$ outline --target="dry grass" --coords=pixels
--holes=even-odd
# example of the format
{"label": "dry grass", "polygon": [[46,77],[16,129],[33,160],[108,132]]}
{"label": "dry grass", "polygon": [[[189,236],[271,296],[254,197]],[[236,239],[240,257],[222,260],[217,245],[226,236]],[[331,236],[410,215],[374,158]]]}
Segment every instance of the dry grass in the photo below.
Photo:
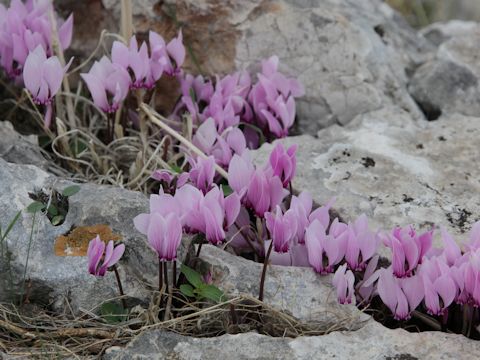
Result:
{"label": "dry grass", "polygon": [[[322,335],[339,330],[348,330],[359,319],[350,317],[329,324],[323,323],[303,322],[249,296],[239,296],[215,305],[199,302],[187,303],[181,298],[170,296],[164,307],[159,307],[157,294],[147,310],[138,306],[133,309],[127,321],[116,324],[109,324],[102,318],[94,314],[95,309],[84,311],[79,316],[53,315],[43,310],[30,311],[10,305],[0,304],[0,350],[12,356],[34,358],[55,358],[69,356],[74,358],[87,357],[95,358],[101,356],[108,347],[115,346],[123,346],[135,336],[147,330],[159,329],[175,332],[186,336],[211,337],[229,333],[241,333],[252,331],[278,337],[289,337]],[[172,306],[172,302],[177,302],[177,307]],[[176,317],[171,318],[174,312]],[[160,313],[162,320],[158,319]]]}

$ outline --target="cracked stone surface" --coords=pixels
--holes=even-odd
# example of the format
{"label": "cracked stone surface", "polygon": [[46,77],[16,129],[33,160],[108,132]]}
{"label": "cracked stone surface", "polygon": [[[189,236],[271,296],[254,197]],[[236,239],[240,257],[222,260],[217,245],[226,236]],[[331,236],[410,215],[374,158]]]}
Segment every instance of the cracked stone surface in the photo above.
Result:
{"label": "cracked stone surface", "polygon": [[[265,287],[264,301],[279,310],[284,311],[301,320],[313,322],[327,328],[344,321],[346,329],[357,329],[371,317],[359,311],[354,305],[340,305],[337,301],[335,291],[331,283],[332,275],[326,276],[321,276],[315,273],[311,268],[276,266],[268,266]],[[202,247],[200,255],[205,272],[210,271],[212,275],[213,283],[224,291],[227,295],[236,296],[242,294],[258,297],[260,276],[264,265],[228,253],[214,246],[208,245]]]}
{"label": "cracked stone surface", "polygon": [[[281,70],[298,78],[305,86],[307,95],[297,103],[299,124],[296,130],[302,133],[315,133],[318,129],[335,123],[346,124],[357,115],[395,104],[409,112],[416,118],[422,119],[423,115],[407,91],[408,72],[418,64],[424,62],[435,48],[429,41],[409,27],[403,19],[381,0],[358,1],[354,0],[328,0],[322,1],[300,0],[231,0],[227,1],[207,0],[170,0],[164,1],[141,0],[133,2],[134,24],[139,38],[146,38],[148,30],[156,30],[168,40],[175,36],[179,26],[173,21],[174,16],[182,26],[185,42],[195,55],[195,62],[189,53],[185,66],[185,70],[207,74],[222,74],[244,68],[256,74],[260,59],[278,55],[282,63]],[[94,32],[101,28],[118,31],[120,8],[120,1],[106,0],[84,4],[69,0],[62,0],[59,5],[65,14],[72,10],[89,19],[76,22],[72,54],[87,54],[97,45],[90,40],[96,38]],[[171,89],[175,84],[165,78],[160,83],[160,87],[168,85],[168,91],[159,91],[163,102],[174,103],[178,94]]]}
{"label": "cracked stone surface", "polygon": [[[59,226],[53,226],[45,215],[37,215],[31,246],[29,252],[30,236],[33,220],[32,215],[24,211],[8,236],[4,245],[5,255],[0,258],[0,268],[3,274],[0,280],[0,301],[10,300],[12,296],[18,296],[22,289],[23,275],[28,252],[30,254],[25,278],[30,285],[29,295],[30,301],[45,304],[52,304],[54,309],[62,309],[67,300],[75,311],[81,308],[88,310],[97,306],[107,299],[118,296],[118,292],[113,274],[109,273],[103,278],[96,278],[87,272],[87,258],[71,256],[62,257],[54,255],[54,243],[57,236],[68,233],[72,227],[99,224],[108,224],[114,232],[121,235],[126,246],[126,252],[119,264],[119,270],[126,295],[130,296],[132,304],[146,300],[150,296],[145,283],[156,284],[157,264],[156,256],[148,246],[145,238],[134,229],[132,218],[138,214],[148,210],[148,199],[143,194],[114,187],[89,184],[80,184],[80,191],[69,199],[69,210],[64,223]],[[59,191],[73,183],[55,177],[32,165],[23,165],[8,163],[0,158],[0,221],[4,229],[19,210],[24,210],[32,201],[27,194],[37,189],[49,189],[53,187]]]}
{"label": "cracked stone surface", "polygon": [[[296,189],[309,191],[318,203],[322,204],[334,196],[337,200],[334,207],[348,222],[363,213],[367,214],[374,229],[389,229],[397,225],[416,224],[419,228],[428,229],[433,225],[442,225],[459,239],[467,240],[467,234],[472,224],[479,219],[480,204],[476,195],[480,190],[480,159],[478,155],[478,139],[480,135],[480,123],[478,118],[456,115],[446,116],[434,122],[416,121],[399,108],[387,108],[358,117],[346,127],[333,126],[318,133],[318,140],[306,135],[285,139],[285,145],[298,144],[297,157],[297,174],[293,184]],[[264,163],[273,145],[264,145],[257,153],[257,163]]]}
{"label": "cracked stone surface", "polygon": [[291,338],[274,338],[254,333],[231,335],[225,335],[214,338],[193,338],[158,330],[148,331],[140,335],[124,348],[113,347],[107,350],[104,356],[105,360],[139,359],[176,359],[183,360],[206,359],[225,359],[304,360],[318,359],[399,360],[478,359],[478,354],[480,350],[480,342],[469,340],[459,335],[453,335],[437,332],[409,333],[402,329],[392,330],[372,321],[359,330],[351,332],[334,332],[324,336]]}

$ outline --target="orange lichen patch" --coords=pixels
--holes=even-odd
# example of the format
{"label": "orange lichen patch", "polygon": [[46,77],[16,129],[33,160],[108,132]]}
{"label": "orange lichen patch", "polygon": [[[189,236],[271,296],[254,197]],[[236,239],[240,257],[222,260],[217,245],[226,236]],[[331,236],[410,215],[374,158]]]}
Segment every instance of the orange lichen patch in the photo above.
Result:
{"label": "orange lichen patch", "polygon": [[119,241],[122,239],[121,235],[114,234],[109,226],[104,224],[97,224],[99,225],[77,227],[68,234],[57,237],[54,247],[54,252],[56,256],[86,256],[89,242],[98,235],[105,243],[111,240],[115,241]]}

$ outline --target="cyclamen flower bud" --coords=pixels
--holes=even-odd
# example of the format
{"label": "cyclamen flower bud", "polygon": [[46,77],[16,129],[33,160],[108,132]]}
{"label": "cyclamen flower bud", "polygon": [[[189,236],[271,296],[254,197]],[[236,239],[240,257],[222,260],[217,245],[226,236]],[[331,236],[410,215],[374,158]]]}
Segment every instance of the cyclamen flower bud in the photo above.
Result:
{"label": "cyclamen flower bud", "polygon": [[[90,274],[97,276],[103,277],[108,269],[117,263],[123,255],[125,249],[125,245],[121,244],[115,247],[113,241],[109,241],[107,245],[102,241],[98,235],[93,239],[89,243],[87,252],[88,262],[88,266]],[[102,259],[103,257],[103,262],[101,266],[99,266]]]}
{"label": "cyclamen flower bud", "polygon": [[269,164],[274,176],[278,176],[282,181],[283,186],[287,187],[292,180],[295,175],[296,171],[296,158],[295,153],[297,149],[297,145],[293,145],[286,151],[282,143],[278,143],[273,150],[270,155],[269,160]]}

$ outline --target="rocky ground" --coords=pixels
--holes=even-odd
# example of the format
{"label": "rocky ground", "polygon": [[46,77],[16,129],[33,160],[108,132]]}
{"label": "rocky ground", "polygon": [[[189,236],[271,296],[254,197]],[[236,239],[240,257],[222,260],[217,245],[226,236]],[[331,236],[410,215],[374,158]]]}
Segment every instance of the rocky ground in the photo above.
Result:
{"label": "rocky ground", "polygon": [[[478,150],[480,131],[480,59],[478,52],[480,24],[458,21],[432,25],[418,32],[409,27],[401,17],[381,1],[332,0],[318,1],[291,0],[263,1],[257,0],[218,2],[213,0],[151,1],[134,1],[135,23],[140,32],[153,28],[162,33],[173,32],[176,27],[170,12],[176,2],[176,19],[183,27],[186,40],[198,57],[197,62],[205,72],[226,72],[236,68],[252,68],[259,59],[277,54],[288,71],[305,85],[306,95],[298,104],[297,135],[284,140],[287,144],[297,143],[298,172],[294,185],[297,190],[308,190],[319,204],[334,196],[338,199],[334,208],[346,221],[366,212],[374,228],[388,229],[395,225],[415,224],[422,228],[443,225],[458,239],[464,239],[472,224],[480,218],[480,158]],[[351,306],[338,305],[332,293],[329,278],[316,275],[311,269],[273,267],[266,282],[266,302],[303,320],[329,323],[353,319],[344,330],[317,337],[276,338],[250,333],[203,339],[186,337],[160,331],[151,331],[138,336],[125,349],[111,348],[105,355],[106,359],[164,358],[193,359],[231,358],[246,359],[406,359],[478,359],[480,343],[461,336],[436,332],[413,333],[385,328]],[[86,272],[86,259],[82,257],[60,257],[53,253],[55,238],[69,231],[70,227],[106,223],[126,242],[127,252],[120,265],[121,276],[128,276],[125,289],[132,302],[146,302],[148,296],[140,285],[156,274],[153,254],[130,220],[149,206],[145,195],[117,188],[85,184],[69,201],[68,215],[62,225],[54,227],[46,217],[38,219],[35,240],[30,249],[29,275],[32,301],[53,303],[55,308],[62,309],[68,301],[74,311],[93,307],[102,299],[113,295],[115,290],[112,277],[98,282]],[[33,137],[19,136],[8,122],[0,122],[0,218],[3,224],[31,202],[28,193],[40,189],[64,189],[70,181],[55,176]],[[202,250],[202,259],[217,275],[213,277],[228,294],[257,294],[260,265],[211,247]],[[70,1],[58,1],[63,8],[78,11],[74,52],[82,55],[95,46],[93,30],[105,26],[114,29],[119,13],[119,2],[103,0],[85,5]],[[23,213],[7,242],[15,284],[21,279],[30,238],[31,214]],[[257,159],[262,162],[272,145],[266,145],[256,152]],[[7,300],[6,284],[0,287],[0,300]],[[82,11],[93,12],[94,16],[82,19]]]}

